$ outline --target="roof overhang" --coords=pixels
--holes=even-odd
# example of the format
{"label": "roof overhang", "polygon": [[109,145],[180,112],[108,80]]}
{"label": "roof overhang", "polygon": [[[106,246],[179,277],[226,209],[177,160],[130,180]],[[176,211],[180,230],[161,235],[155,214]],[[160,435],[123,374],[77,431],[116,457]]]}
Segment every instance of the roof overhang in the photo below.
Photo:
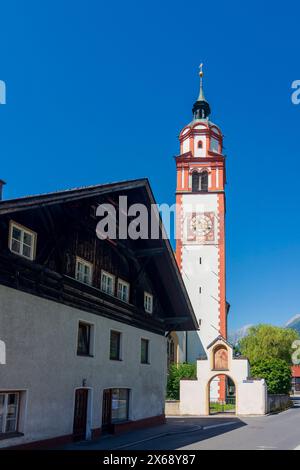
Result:
{"label": "roof overhang", "polygon": [[[168,297],[168,302],[170,306],[170,312],[166,312],[163,321],[166,331],[174,330],[181,331],[195,330],[198,329],[198,323],[181,275],[176,262],[170,242],[165,233],[161,218],[157,210],[161,232],[165,235],[156,240],[141,240],[140,247],[135,251],[134,255],[139,258],[151,258],[151,262],[157,274],[158,280],[160,284],[160,292],[164,295]],[[147,178],[138,179],[100,185],[90,186],[43,194],[23,197],[15,199],[0,201],[0,215],[11,214],[22,211],[33,210],[38,208],[80,200],[87,199],[97,196],[108,195],[114,193],[128,193],[133,190],[137,190],[145,204],[150,207],[157,204]]]}

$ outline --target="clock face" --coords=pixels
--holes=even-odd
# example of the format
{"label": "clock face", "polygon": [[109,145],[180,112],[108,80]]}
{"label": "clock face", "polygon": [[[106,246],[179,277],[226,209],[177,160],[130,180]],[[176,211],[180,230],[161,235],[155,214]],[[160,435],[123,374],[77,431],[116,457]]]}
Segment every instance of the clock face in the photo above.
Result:
{"label": "clock face", "polygon": [[212,221],[209,216],[202,214],[204,215],[193,215],[190,222],[190,228],[193,233],[197,236],[198,236],[202,237],[206,235],[212,230],[213,226]]}
{"label": "clock face", "polygon": [[188,243],[209,243],[214,242],[214,212],[206,212],[204,213],[193,213],[187,214],[186,241]]}

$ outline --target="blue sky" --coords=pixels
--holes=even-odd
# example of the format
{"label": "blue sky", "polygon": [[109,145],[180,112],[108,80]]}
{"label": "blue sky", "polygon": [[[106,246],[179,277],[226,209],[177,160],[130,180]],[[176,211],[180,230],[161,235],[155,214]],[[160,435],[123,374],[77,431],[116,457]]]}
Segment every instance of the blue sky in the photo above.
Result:
{"label": "blue sky", "polygon": [[198,94],[198,64],[205,62],[205,92],[212,109],[212,118],[224,131],[227,158],[227,296],[231,306],[229,325],[230,329],[249,323],[268,322],[280,325],[300,311],[299,267],[300,263],[299,236],[300,227],[299,198],[300,151],[299,142],[300,107],[291,103],[291,83],[300,77],[299,50],[299,3],[291,1],[285,6],[280,2],[228,2],[180,1],[122,2],[49,0],[24,2],[11,0],[0,5],[0,44],[1,48],[0,77],[7,84],[7,104],[0,107],[0,134],[1,178],[6,179],[5,198],[138,177],[148,176],[158,202],[174,203],[175,167],[173,156],[178,153],[178,135],[181,128],[191,120],[191,107]]}

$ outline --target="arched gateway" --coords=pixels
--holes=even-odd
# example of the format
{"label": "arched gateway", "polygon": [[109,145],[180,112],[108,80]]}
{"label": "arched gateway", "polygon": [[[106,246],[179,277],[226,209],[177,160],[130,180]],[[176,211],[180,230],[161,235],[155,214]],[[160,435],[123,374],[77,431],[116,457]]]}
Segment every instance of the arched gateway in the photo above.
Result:
{"label": "arched gateway", "polygon": [[197,361],[197,380],[182,380],[180,383],[180,414],[189,415],[203,415],[205,416],[210,414],[210,384],[216,376],[220,377],[219,382],[219,388],[226,386],[226,378],[228,378],[233,382],[235,389],[235,400],[236,414],[241,415],[261,415],[266,414],[267,406],[267,388],[264,379],[251,379],[249,376],[249,363],[247,358],[239,357],[234,357],[232,345],[225,340],[222,336],[218,336],[207,348],[207,359],[202,359]]}

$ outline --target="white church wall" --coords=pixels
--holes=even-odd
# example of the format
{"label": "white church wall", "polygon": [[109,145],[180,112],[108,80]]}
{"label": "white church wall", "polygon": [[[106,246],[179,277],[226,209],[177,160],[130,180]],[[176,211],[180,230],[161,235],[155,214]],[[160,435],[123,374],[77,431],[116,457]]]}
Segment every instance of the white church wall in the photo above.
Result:
{"label": "white church wall", "polygon": [[[194,139],[194,157],[199,158],[204,158],[206,155],[207,150],[206,143],[207,142],[205,137],[203,136],[196,136]],[[198,142],[201,141],[202,143],[202,148],[198,148]]]}
{"label": "white church wall", "polygon": [[183,142],[182,147],[183,152],[181,153],[185,153],[189,151],[189,147],[190,143],[189,139],[185,139]]}
{"label": "white church wall", "polygon": [[[197,318],[200,322],[200,331],[188,334],[188,362],[195,362],[207,347],[219,334],[219,280],[218,276],[219,268],[219,252],[217,244],[195,245],[189,244],[184,244],[182,251],[182,276],[194,309]],[[199,194],[199,196],[191,195],[183,195],[182,205],[183,209],[183,217],[186,219],[187,214],[194,211],[201,212],[213,212],[216,214],[215,219],[215,242],[217,243],[218,229],[218,224],[217,212],[218,206],[216,194]]]}
{"label": "white church wall", "polygon": [[209,401],[213,401],[213,398],[210,387],[210,383],[216,383],[215,378],[219,375],[225,375],[233,380],[236,388],[236,414],[241,415],[264,415],[267,411],[267,388],[264,380],[249,380],[249,363],[247,359],[238,359],[232,357],[232,349],[229,347],[228,367],[228,371],[217,371],[213,369],[212,358],[214,347],[223,342],[219,341],[209,352],[209,359],[197,361],[197,380],[189,381],[183,379],[180,383],[180,413],[183,415],[203,415],[205,416],[209,414]]}
{"label": "white church wall", "polygon": [[244,380],[239,383],[237,405],[237,414],[242,415],[262,415],[266,414],[267,410],[267,387],[264,378],[260,380]]}

